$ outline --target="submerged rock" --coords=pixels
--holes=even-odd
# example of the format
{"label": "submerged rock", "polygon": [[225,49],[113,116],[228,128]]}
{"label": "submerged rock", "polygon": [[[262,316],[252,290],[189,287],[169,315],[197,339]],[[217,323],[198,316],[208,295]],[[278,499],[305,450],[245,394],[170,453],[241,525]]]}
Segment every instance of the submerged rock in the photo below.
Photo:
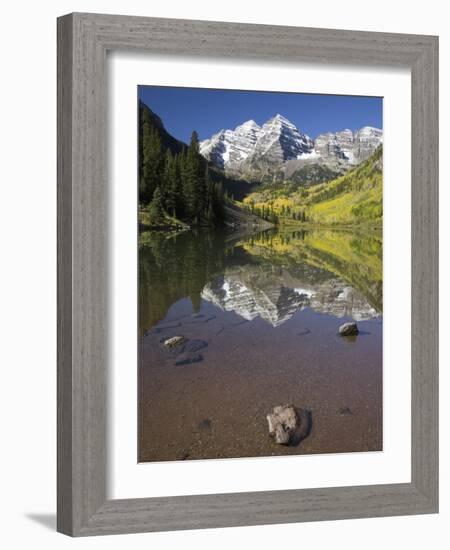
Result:
{"label": "submerged rock", "polygon": [[166,322],[163,322],[156,326],[153,330],[155,333],[159,333],[164,330],[170,329],[177,328],[181,326],[181,323],[178,321],[170,321]]}
{"label": "submerged rock", "polygon": [[181,353],[181,354],[177,356],[175,363],[176,366],[180,366],[187,365],[200,362],[203,361],[203,356],[200,354],[195,354]]}
{"label": "submerged rock", "polygon": [[270,436],[274,438],[275,442],[282,445],[297,445],[310,434],[312,423],[312,416],[310,411],[293,406],[288,404],[274,407],[273,411],[267,415],[267,418]]}
{"label": "submerged rock", "polygon": [[196,352],[207,347],[208,345],[207,341],[201,340],[189,340],[185,345],[183,349],[184,352],[189,352],[191,353]]}
{"label": "submerged rock", "polygon": [[168,348],[173,348],[181,345],[185,343],[187,339],[183,336],[175,336],[165,340],[164,341],[164,345]]}
{"label": "submerged rock", "polygon": [[344,336],[355,336],[359,334],[359,330],[356,322],[347,322],[349,323],[345,323],[339,327],[339,335]]}
{"label": "submerged rock", "polygon": [[207,323],[212,320],[216,318],[216,316],[214,315],[208,315],[206,318],[204,314],[194,314],[189,317],[191,318],[187,320],[183,323],[186,324],[194,324]]}
{"label": "submerged rock", "polygon": [[199,429],[204,430],[210,430],[212,425],[211,420],[209,419],[203,419],[203,420],[199,422],[198,427]]}

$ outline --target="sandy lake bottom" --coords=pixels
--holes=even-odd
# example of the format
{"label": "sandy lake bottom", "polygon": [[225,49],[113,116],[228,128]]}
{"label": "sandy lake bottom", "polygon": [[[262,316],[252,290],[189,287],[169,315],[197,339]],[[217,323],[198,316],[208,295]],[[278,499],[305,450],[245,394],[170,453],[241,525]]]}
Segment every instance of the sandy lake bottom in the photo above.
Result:
{"label": "sandy lake bottom", "polygon": [[[234,240],[225,235],[184,235],[173,238],[151,237],[140,251],[139,422],[139,462],[322,453],[340,453],[382,450],[382,388],[381,241],[371,236],[329,232],[270,233]],[[305,439],[290,445],[278,445],[269,434],[266,416],[275,406],[289,404],[308,412],[310,425]],[[360,334],[346,339],[338,335],[339,325],[356,319]],[[184,342],[170,349],[163,343],[173,336],[183,336]]]}

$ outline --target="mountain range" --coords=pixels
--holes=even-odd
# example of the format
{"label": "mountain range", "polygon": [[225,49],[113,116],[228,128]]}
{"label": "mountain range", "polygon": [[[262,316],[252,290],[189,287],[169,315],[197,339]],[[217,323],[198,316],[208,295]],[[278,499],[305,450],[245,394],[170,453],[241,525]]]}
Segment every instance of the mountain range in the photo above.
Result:
{"label": "mountain range", "polygon": [[228,129],[219,131],[210,138],[200,142],[200,152],[204,157],[226,173],[253,180],[265,175],[282,171],[284,177],[289,177],[306,165],[322,165],[334,169],[336,173],[343,173],[368,158],[382,142],[382,129],[366,126],[355,131],[349,129],[321,134],[314,139],[302,132],[290,121],[278,113],[260,127],[254,120],[247,121],[232,130]]}

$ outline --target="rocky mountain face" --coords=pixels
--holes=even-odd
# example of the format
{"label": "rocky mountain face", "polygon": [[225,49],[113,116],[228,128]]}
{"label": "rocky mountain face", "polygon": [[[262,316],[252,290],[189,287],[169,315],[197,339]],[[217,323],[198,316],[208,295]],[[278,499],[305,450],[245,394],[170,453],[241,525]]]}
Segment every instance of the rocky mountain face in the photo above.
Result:
{"label": "rocky mountain face", "polygon": [[279,164],[287,160],[312,153],[314,146],[313,142],[307,135],[300,132],[289,120],[278,114],[266,122],[263,126],[259,126],[255,121],[250,120],[232,130],[222,130],[210,138],[200,143],[200,153],[221,168],[236,171],[244,164],[250,164],[256,161],[263,160],[268,163]]}
{"label": "rocky mountain face", "polygon": [[250,158],[257,159],[263,157],[269,162],[278,163],[301,156],[311,154],[313,147],[313,142],[307,135],[300,132],[289,120],[278,114],[263,125],[258,133],[258,138],[253,151],[251,151]]}
{"label": "rocky mountain face", "polygon": [[342,168],[350,168],[368,158],[382,142],[382,130],[371,127],[365,127],[355,131],[347,129],[334,133],[321,134],[314,140],[302,132],[291,122],[281,115],[278,114],[261,126],[251,119],[232,130],[222,130],[210,138],[200,143],[200,151],[203,156],[228,173],[242,176],[257,177],[285,167],[289,173],[308,164],[318,164]]}
{"label": "rocky mountain face", "polygon": [[216,134],[209,140],[202,141],[200,145],[201,153],[219,167],[223,168],[240,164],[243,160],[247,158],[256,145],[260,130],[260,128],[252,119],[239,126],[234,130],[222,130]]}
{"label": "rocky mountain face", "polygon": [[356,134],[353,152],[357,163],[367,159],[382,142],[382,130],[371,127],[362,127]]}
{"label": "rocky mountain face", "polygon": [[322,134],[318,136],[315,141],[315,150],[320,157],[333,160],[338,159],[353,165],[358,164],[368,158],[382,142],[382,130],[371,127],[364,127],[354,133],[349,128],[339,132]]}
{"label": "rocky mountain face", "polygon": [[354,138],[354,134],[351,130],[347,129],[340,132],[320,134],[315,141],[315,147],[317,154],[324,158],[330,158],[349,161],[353,156]]}

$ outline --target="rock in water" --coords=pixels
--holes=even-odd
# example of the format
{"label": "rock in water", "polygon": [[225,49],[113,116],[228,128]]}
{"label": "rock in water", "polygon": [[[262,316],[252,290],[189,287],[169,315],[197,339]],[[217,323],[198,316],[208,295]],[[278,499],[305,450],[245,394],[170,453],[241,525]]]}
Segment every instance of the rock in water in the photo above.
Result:
{"label": "rock in water", "polygon": [[357,335],[359,334],[359,330],[356,322],[349,322],[344,324],[339,327],[339,334],[342,336],[352,336]]}
{"label": "rock in water", "polygon": [[196,363],[203,361],[203,356],[200,354],[196,354],[182,353],[177,356],[175,363],[176,366],[188,365]]}
{"label": "rock in water", "polygon": [[311,411],[291,405],[283,405],[274,407],[272,412],[267,415],[267,419],[269,427],[269,433],[274,439],[277,444],[296,446],[310,434],[312,427],[312,416]]}
{"label": "rock in water", "polygon": [[186,338],[183,336],[174,336],[164,341],[164,345],[168,348],[173,348],[183,344],[186,342]]}
{"label": "rock in water", "polygon": [[284,405],[282,406],[276,406],[272,412],[267,415],[267,419],[269,428],[269,434],[274,438],[276,443],[284,445],[288,445],[298,426],[298,417],[295,408],[291,405]]}
{"label": "rock in water", "polygon": [[183,348],[183,352],[187,352],[191,353],[196,352],[208,346],[208,342],[201,340],[189,340],[185,345]]}

